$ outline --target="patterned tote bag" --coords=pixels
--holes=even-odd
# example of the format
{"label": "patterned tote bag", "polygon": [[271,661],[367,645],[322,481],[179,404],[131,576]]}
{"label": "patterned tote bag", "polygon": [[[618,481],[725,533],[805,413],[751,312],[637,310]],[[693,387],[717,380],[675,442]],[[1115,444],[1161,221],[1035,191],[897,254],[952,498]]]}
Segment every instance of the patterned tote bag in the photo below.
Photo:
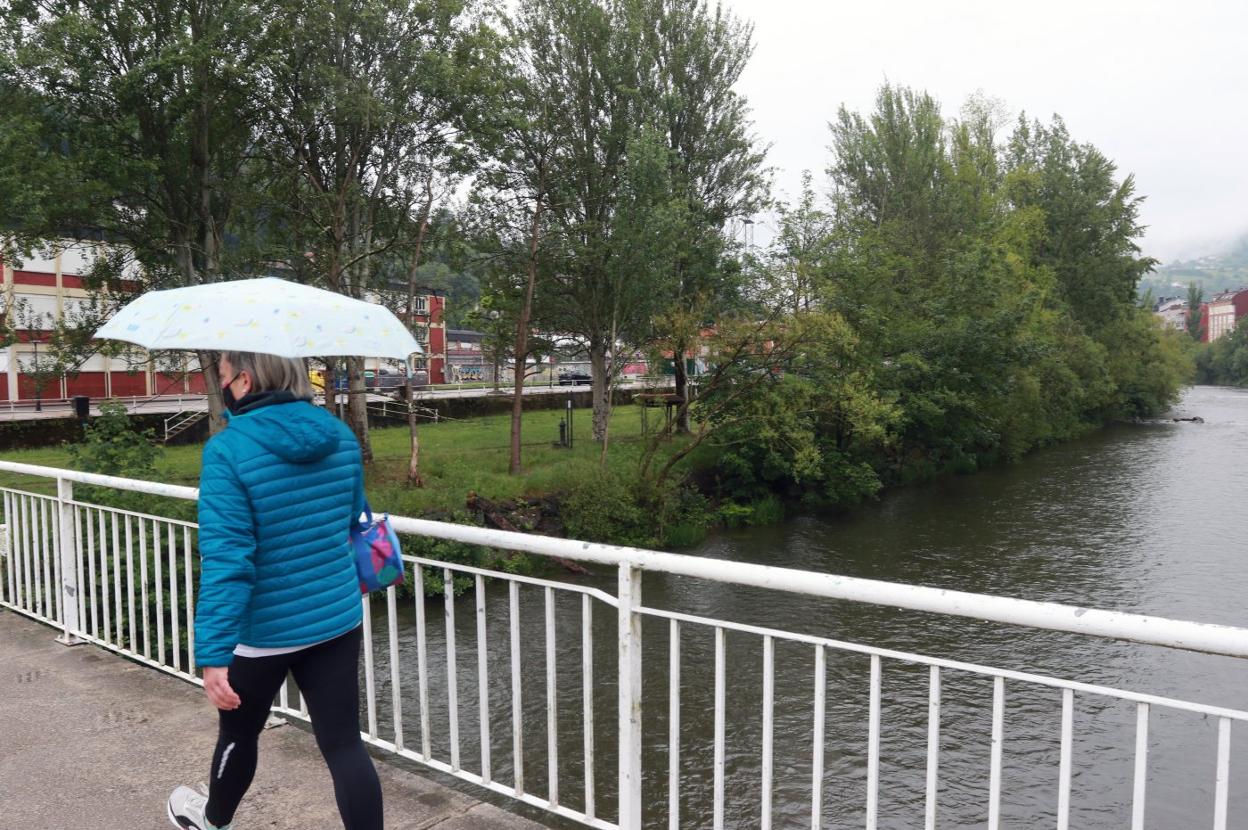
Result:
{"label": "patterned tote bag", "polygon": [[397,537],[386,514],[375,517],[366,501],[365,506],[366,521],[361,524],[357,518],[350,531],[350,541],[354,555],[361,593],[365,594],[403,583],[404,577],[404,568]]}

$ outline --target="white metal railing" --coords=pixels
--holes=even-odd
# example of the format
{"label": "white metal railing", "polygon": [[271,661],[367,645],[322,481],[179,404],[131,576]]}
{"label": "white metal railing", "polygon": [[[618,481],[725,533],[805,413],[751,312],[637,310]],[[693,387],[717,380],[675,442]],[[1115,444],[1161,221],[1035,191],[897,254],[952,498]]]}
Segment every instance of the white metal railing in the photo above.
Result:
{"label": "white metal railing", "polygon": [[[1194,716],[1216,724],[1210,822],[1216,830],[1228,828],[1232,725],[1248,720],[1246,711],[725,620],[642,604],[642,573],[658,573],[831,600],[846,600],[1237,657],[1248,657],[1248,629],[1010,599],[395,517],[398,532],[608,566],[616,571],[614,594],[588,583],[558,581],[407,555],[418,586],[409,604],[390,588],[375,613],[376,597],[364,597],[364,736],[371,744],[511,798],[592,827],[640,829],[643,824],[643,622],[660,625],[666,646],[667,706],[650,698],[647,711],[666,716],[666,770],[649,769],[649,787],[665,782],[665,799],[647,801],[651,812],[665,806],[668,827],[681,827],[685,801],[710,802],[703,822],[718,829],[734,823],[729,811],[743,767],[729,757],[729,636],[761,644],[761,662],[733,668],[761,669],[762,696],[758,736],[757,801],[743,808],[761,828],[770,828],[777,811],[776,715],[809,717],[809,826],[820,829],[827,821],[828,671],[834,660],[866,658],[866,734],[863,746],[838,749],[838,754],[865,756],[862,827],[878,828],[886,743],[883,739],[886,667],[917,667],[925,676],[925,753],[921,764],[923,827],[935,828],[942,796],[964,771],[942,765],[942,728],[957,727],[961,714],[945,716],[945,678],[982,678],[991,685],[986,816],[989,830],[1000,828],[1007,799],[1003,770],[1007,702],[1041,689],[1060,693],[1060,725],[1051,737],[1058,767],[1054,813],[1059,830],[1071,827],[1076,699],[1117,702],[1134,708],[1130,809],[1132,830],[1143,829],[1155,711]],[[196,489],[0,461],[0,471],[56,482],[55,494],[1,487],[6,544],[0,545],[0,606],[56,626],[64,642],[90,641],[197,684],[193,645],[196,524],[185,519],[75,499],[75,483],[185,501],[198,498]],[[684,649],[702,635],[713,639],[713,727],[708,741],[682,733],[682,720],[701,714],[685,698],[699,689]],[[798,649],[811,660],[807,695],[777,694],[777,651]],[[275,711],[306,720],[307,709],[295,688],[282,688]],[[427,576],[441,583],[441,613],[432,613],[422,587]],[[710,768],[709,794],[690,781],[690,757]],[[611,676],[594,671],[604,654],[614,659]],[[544,724],[544,742],[526,741],[536,722]],[[615,648],[595,648],[610,635]]]}
{"label": "white metal railing", "polygon": [[168,418],[164,419],[163,425],[164,431],[164,440],[167,444],[170,439],[186,429],[196,422],[208,417],[207,409],[180,411]]}
{"label": "white metal railing", "polygon": [[[172,395],[108,396],[91,397],[91,409],[98,413],[99,404],[106,402],[118,402],[124,404],[130,414],[148,412],[166,412],[175,407],[179,412],[194,407],[206,408],[207,396],[200,394],[178,394]],[[74,398],[46,398],[39,399],[25,398],[0,402],[0,416],[10,420],[29,418],[38,410],[43,417],[63,416],[74,412]]]}

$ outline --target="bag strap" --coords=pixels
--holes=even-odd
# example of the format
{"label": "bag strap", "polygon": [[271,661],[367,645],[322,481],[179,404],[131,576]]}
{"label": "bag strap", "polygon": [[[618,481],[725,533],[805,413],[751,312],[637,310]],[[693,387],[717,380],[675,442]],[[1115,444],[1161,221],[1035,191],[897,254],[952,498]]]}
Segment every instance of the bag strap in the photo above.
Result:
{"label": "bag strap", "polygon": [[358,515],[352,518],[352,529],[357,531],[374,524],[374,517],[370,506],[366,497],[364,504],[364,514],[367,518],[365,523],[360,523]]}

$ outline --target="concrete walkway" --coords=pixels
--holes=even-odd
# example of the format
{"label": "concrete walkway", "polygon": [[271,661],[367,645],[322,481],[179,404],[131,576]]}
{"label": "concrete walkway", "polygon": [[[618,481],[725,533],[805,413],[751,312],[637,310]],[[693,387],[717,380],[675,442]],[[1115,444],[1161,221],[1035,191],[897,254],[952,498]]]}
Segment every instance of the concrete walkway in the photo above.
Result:
{"label": "concrete walkway", "polygon": [[[164,830],[171,826],[164,811],[167,794],[179,783],[195,785],[206,779],[215,737],[216,716],[199,688],[91,645],[68,648],[54,642],[55,630],[0,608],[0,827],[27,830]],[[310,733],[296,726],[284,726],[262,734],[260,766],[254,783],[235,820],[237,830],[302,830],[340,827],[331,782]],[[385,801],[386,827],[390,830],[540,830],[540,825],[378,760]]]}

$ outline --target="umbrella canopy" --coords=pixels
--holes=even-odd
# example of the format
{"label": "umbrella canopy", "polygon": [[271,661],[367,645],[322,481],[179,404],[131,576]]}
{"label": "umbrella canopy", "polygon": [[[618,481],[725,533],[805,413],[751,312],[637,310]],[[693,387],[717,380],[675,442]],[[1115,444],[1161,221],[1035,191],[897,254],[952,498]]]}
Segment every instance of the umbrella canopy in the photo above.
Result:
{"label": "umbrella canopy", "polygon": [[150,292],[129,303],[95,334],[96,338],[122,340],[152,350],[197,350],[258,352],[293,358],[327,356],[385,357],[403,360],[422,350],[415,338],[393,313],[382,306],[277,278],[261,278]]}

